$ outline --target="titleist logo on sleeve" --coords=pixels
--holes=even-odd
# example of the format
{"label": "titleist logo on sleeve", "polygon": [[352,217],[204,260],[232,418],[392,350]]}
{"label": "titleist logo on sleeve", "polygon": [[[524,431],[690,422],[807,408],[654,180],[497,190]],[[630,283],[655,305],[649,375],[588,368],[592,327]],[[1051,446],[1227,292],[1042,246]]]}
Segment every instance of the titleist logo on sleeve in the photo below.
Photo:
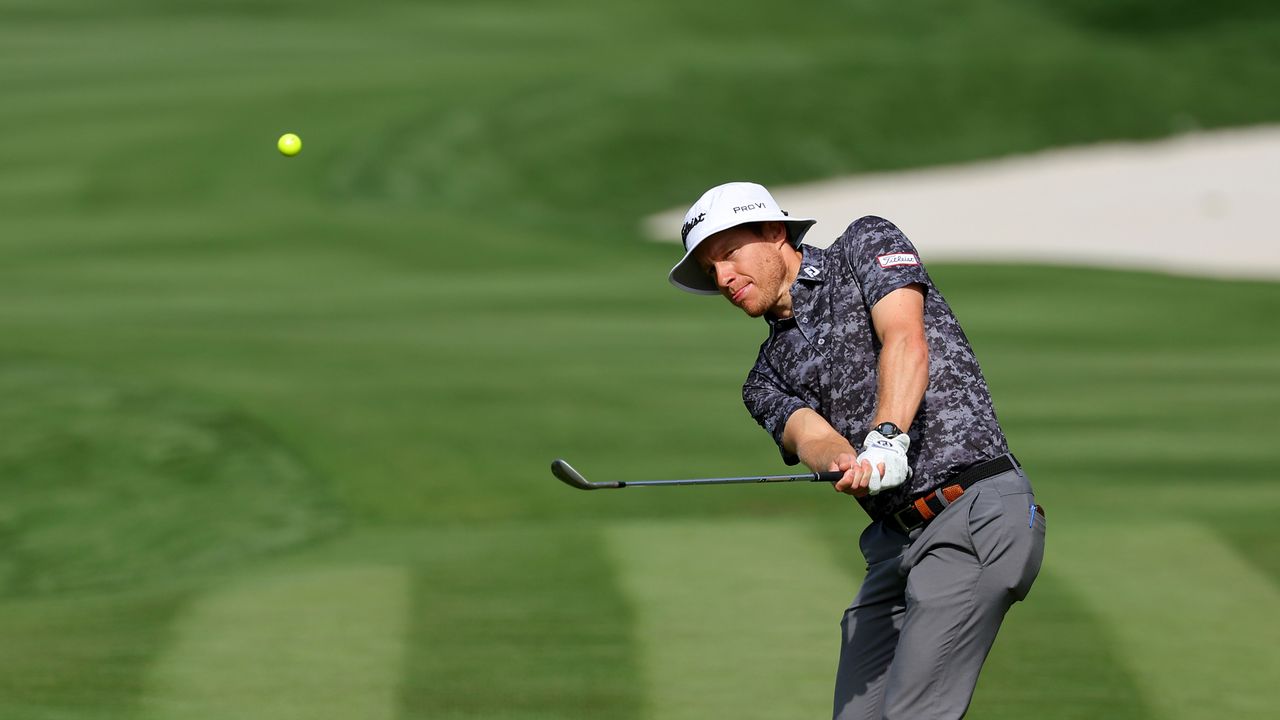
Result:
{"label": "titleist logo on sleeve", "polygon": [[877,256],[877,260],[881,268],[886,268],[898,266],[918,266],[920,263],[918,258],[915,254],[907,253],[895,253]]}

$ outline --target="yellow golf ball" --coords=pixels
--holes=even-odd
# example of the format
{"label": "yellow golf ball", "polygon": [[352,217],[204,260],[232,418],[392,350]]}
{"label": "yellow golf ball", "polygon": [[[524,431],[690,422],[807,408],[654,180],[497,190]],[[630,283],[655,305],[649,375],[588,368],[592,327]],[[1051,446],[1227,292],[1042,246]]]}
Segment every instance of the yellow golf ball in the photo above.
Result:
{"label": "yellow golf ball", "polygon": [[302,150],[302,142],[298,135],[291,133],[287,133],[280,137],[277,144],[280,153],[286,156],[295,156]]}

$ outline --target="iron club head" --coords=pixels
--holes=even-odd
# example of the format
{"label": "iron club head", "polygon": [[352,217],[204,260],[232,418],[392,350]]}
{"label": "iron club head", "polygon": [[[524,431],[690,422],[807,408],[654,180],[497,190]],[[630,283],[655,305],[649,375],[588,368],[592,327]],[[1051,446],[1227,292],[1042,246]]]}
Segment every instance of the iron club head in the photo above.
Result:
{"label": "iron club head", "polygon": [[590,490],[606,488],[619,488],[624,486],[621,482],[592,483],[587,480],[563,459],[555,459],[551,466],[552,473],[564,483],[581,490]]}

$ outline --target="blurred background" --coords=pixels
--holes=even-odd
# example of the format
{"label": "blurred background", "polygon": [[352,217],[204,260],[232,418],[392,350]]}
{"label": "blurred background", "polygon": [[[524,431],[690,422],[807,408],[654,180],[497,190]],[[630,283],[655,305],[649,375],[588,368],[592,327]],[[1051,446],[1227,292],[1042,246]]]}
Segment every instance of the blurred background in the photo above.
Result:
{"label": "blurred background", "polygon": [[[738,390],[765,330],[723,304],[679,294],[665,282],[677,247],[647,240],[641,220],[732,178],[777,185],[1007,156],[1052,148],[1280,122],[1280,5],[1263,1],[1119,0],[733,3],[537,1],[331,2],[324,0],[0,0],[0,716],[16,718],[808,718],[828,714],[840,616],[864,569],[856,544],[865,514],[826,488],[796,485],[579,494],[553,480],[548,462],[563,455],[591,479],[645,479],[782,472],[775,448],[742,407]],[[976,347],[1007,433],[1050,515],[1047,562],[1029,601],[1013,609],[986,667],[970,715],[985,718],[1267,718],[1280,700],[1279,601],[1280,285],[1085,268],[946,262],[929,267]],[[302,154],[285,159],[273,147],[282,132],[301,135]],[[1206,249],[1230,249],[1232,238],[1204,237]]]}

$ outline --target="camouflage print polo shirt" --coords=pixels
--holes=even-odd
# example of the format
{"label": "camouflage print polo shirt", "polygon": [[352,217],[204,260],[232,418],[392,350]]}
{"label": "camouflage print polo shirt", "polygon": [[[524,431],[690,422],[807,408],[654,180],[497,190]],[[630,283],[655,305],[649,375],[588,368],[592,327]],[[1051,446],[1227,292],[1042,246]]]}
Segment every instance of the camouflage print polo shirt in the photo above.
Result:
{"label": "camouflage print polo shirt", "polygon": [[[791,289],[793,317],[781,320],[768,316],[769,334],[743,387],[743,399],[751,414],[781,447],[784,424],[795,411],[808,406],[822,416],[860,451],[876,410],[878,359],[881,347],[871,323],[871,308],[892,290],[918,283],[925,291],[924,321],[929,352],[929,385],[908,433],[911,439],[908,461],[915,474],[903,486],[860,499],[862,506],[875,520],[904,506],[912,496],[937,488],[967,467],[1009,452],[1006,440],[997,421],[988,388],[971,347],[954,314],[926,272],[912,243],[890,221],[869,215],[856,221],[827,250],[805,245],[798,277]],[[784,462],[797,465],[798,457],[783,450]]]}

